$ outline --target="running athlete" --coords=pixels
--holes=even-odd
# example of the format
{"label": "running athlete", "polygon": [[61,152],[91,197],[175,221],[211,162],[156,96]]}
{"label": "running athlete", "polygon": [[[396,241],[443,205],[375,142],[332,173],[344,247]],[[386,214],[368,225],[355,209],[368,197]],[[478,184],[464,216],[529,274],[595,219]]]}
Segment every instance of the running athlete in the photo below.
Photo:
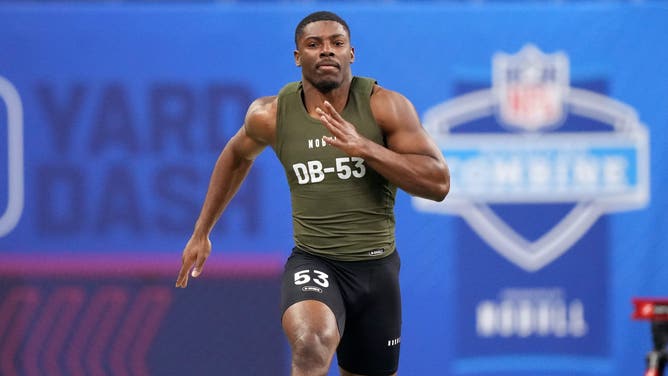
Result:
{"label": "running athlete", "polygon": [[442,154],[423,129],[412,103],[399,93],[381,87],[372,79],[352,76],[351,68],[355,55],[350,43],[350,30],[345,21],[332,12],[316,12],[305,17],[296,27],[294,59],[302,74],[301,81],[287,84],[276,96],[259,98],[250,105],[243,125],[223,149],[215,165],[202,209],[192,234],[184,250],[176,287],[187,287],[189,274],[198,277],[211,250],[210,232],[241,184],[259,153],[269,144],[283,165],[290,186],[295,247],[286,263],[282,285],[282,325],[291,348],[291,376],[326,375],[336,352],[341,376],[369,375],[397,375],[401,329],[401,308],[399,284],[399,257],[395,247],[394,203],[397,187],[413,195],[437,201],[443,200],[449,191],[449,171]]}

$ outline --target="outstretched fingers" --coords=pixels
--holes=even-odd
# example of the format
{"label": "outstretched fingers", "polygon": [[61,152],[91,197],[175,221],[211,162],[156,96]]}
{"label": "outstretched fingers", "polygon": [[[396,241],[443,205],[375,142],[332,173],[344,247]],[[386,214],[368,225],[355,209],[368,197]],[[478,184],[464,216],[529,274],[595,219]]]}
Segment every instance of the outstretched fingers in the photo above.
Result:
{"label": "outstretched fingers", "polygon": [[180,287],[184,288],[187,287],[188,277],[189,272],[193,264],[194,260],[189,259],[184,257],[182,261],[182,264],[180,269],[178,275],[176,283],[176,287]]}
{"label": "outstretched fingers", "polygon": [[202,268],[207,258],[206,254],[200,253],[197,257],[194,268],[193,269],[191,275],[193,278],[197,278],[202,272]]}
{"label": "outstretched fingers", "polygon": [[316,110],[320,116],[320,121],[330,132],[332,136],[331,137],[325,136],[324,138],[326,142],[336,147],[340,147],[344,145],[350,131],[347,127],[350,126],[348,124],[329,102],[325,100],[324,105],[324,110],[318,107]]}
{"label": "outstretched fingers", "polygon": [[208,255],[203,252],[199,252],[196,257],[184,255],[182,259],[182,265],[177,278],[176,287],[187,287],[189,275],[194,278],[199,277],[202,272],[203,267]]}
{"label": "outstretched fingers", "polygon": [[320,108],[316,108],[316,112],[320,115],[320,120],[323,125],[336,137],[342,136],[341,123],[335,120],[331,115]]}
{"label": "outstretched fingers", "polygon": [[334,119],[342,125],[345,121],[342,117],[329,101],[324,101],[324,105],[326,109],[328,114]]}

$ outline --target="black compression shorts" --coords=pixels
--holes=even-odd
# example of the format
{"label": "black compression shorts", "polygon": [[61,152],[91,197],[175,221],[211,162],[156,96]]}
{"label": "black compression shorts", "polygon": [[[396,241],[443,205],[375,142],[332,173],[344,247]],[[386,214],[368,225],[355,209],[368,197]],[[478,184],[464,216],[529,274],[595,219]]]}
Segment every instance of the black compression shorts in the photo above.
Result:
{"label": "black compression shorts", "polygon": [[334,313],[342,336],[337,352],[339,366],[352,373],[373,376],[383,376],[390,375],[397,371],[399,358],[401,327],[401,302],[399,284],[400,259],[396,251],[385,258],[365,261],[334,261],[310,254],[295,247],[286,263],[282,283],[281,301],[283,314],[292,304],[306,300],[317,300],[327,305]]}

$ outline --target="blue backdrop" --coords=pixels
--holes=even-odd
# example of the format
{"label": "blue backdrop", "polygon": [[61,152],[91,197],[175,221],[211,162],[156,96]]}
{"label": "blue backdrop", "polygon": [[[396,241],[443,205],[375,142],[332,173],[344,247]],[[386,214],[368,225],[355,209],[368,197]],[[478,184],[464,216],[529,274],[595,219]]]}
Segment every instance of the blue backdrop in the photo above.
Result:
{"label": "blue backdrop", "polygon": [[[400,192],[396,208],[404,306],[401,375],[640,375],[651,343],[647,324],[630,320],[632,296],[667,296],[668,274],[665,251],[668,245],[666,152],[668,145],[668,6],[658,3],[514,3],[468,4],[427,2],[416,4],[326,4],[350,23],[356,58],[352,71],[408,96],[451,164],[454,190],[442,205],[430,205]],[[265,4],[6,4],[0,5],[0,259],[0,314],[12,318],[14,297],[39,318],[40,294],[65,301],[95,294],[106,283],[132,291],[151,283],[170,287],[180,262],[180,254],[198,213],[217,154],[241,123],[247,106],[256,97],[275,94],[287,82],[301,78],[292,58],[294,27],[304,15],[325,5]],[[243,348],[259,374],[287,374],[287,353],[275,311],[266,307],[277,287],[281,264],[292,245],[289,194],[282,169],[269,149],[259,157],[249,177],[214,232],[211,262],[221,270],[184,291],[161,290],[170,304],[150,342],[144,373],[169,374],[173,352],[163,344],[181,339],[185,324],[200,334],[228,328],[256,327],[258,317],[271,325],[243,334],[185,337],[207,349],[208,356],[195,355],[201,374],[219,374],[222,367],[239,376],[219,355]],[[0,347],[16,355],[0,361],[4,373],[28,374],[33,358],[41,369],[74,370],[64,344],[78,339],[74,331],[41,351],[35,338],[57,335],[39,321],[24,323],[24,333],[0,325]],[[88,262],[105,271],[98,257],[109,258],[117,273],[105,280],[80,275]],[[234,320],[222,319],[231,301],[257,307],[261,314],[234,313]],[[202,312],[218,312],[196,320],[185,313],[194,300]],[[137,262],[147,267],[125,271],[121,265]],[[70,317],[86,317],[85,304]],[[151,265],[161,272],[152,280]],[[81,290],[59,290],[74,285]]]}

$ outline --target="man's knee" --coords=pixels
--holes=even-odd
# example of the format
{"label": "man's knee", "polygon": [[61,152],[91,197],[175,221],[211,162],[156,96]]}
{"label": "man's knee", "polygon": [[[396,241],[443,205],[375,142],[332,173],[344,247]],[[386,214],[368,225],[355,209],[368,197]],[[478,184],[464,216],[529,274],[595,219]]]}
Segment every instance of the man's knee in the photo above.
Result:
{"label": "man's knee", "polygon": [[325,330],[317,330],[305,328],[294,339],[291,344],[293,361],[297,367],[314,368],[330,367],[329,366],[338,343],[338,334],[335,328],[328,328]]}
{"label": "man's knee", "polygon": [[293,364],[297,369],[310,370],[318,370],[328,368],[340,340],[337,323],[333,314],[327,306],[317,301],[303,301],[292,306],[286,310],[283,319],[283,326],[291,347]]}

